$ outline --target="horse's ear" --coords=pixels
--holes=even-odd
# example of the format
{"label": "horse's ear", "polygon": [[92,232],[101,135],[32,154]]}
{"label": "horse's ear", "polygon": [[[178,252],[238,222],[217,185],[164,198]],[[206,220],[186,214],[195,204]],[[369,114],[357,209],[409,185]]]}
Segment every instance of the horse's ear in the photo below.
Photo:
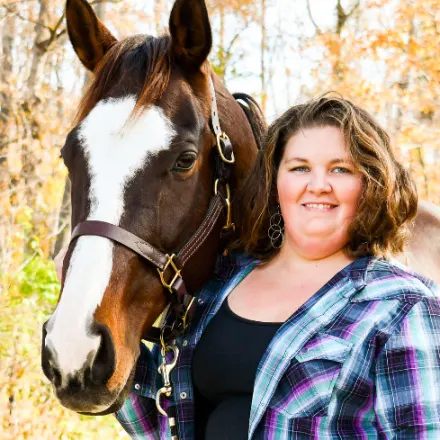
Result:
{"label": "horse's ear", "polygon": [[77,55],[82,63],[88,70],[93,71],[98,63],[109,49],[117,40],[98,18],[89,4],[86,0],[67,0],[66,5],[66,14],[67,28],[70,40]]}
{"label": "horse's ear", "polygon": [[169,27],[172,40],[172,46],[174,55],[177,61],[185,67],[198,69],[208,57],[212,44],[212,37],[208,14],[204,0],[177,0],[174,5],[170,16]]}

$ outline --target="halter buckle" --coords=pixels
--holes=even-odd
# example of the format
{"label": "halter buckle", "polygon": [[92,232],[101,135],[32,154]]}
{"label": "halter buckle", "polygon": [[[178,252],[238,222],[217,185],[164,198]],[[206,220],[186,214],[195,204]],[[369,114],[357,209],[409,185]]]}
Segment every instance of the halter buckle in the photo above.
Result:
{"label": "halter buckle", "polygon": [[191,309],[194,303],[195,299],[195,297],[192,297],[192,298],[188,305],[182,318],[182,323],[184,331],[187,327],[188,323],[188,316]]}
{"label": "halter buckle", "polygon": [[223,148],[226,143],[231,143],[229,137],[223,132],[221,132],[216,135],[217,144],[217,148],[220,156],[224,163],[232,164],[235,163],[235,158],[233,150],[231,148],[231,158],[229,159],[225,157],[223,150]]}
{"label": "halter buckle", "polygon": [[[170,256],[166,254],[167,259],[168,259],[165,265],[163,270],[157,269],[163,286],[168,289],[172,294],[173,292],[172,288],[174,284],[178,278],[182,278],[181,273],[174,261],[174,257],[175,259],[176,257],[175,253]],[[164,274],[170,265],[174,272],[175,272],[173,277],[170,283],[167,283],[164,277]]]}
{"label": "halter buckle", "polygon": [[[235,230],[235,225],[232,221],[232,213],[231,194],[230,187],[228,183],[225,184],[226,193],[225,202],[227,210],[226,224],[223,227],[224,230],[231,230],[229,229]],[[218,193],[218,187],[219,179],[216,179],[214,186],[214,194],[217,195]]]}

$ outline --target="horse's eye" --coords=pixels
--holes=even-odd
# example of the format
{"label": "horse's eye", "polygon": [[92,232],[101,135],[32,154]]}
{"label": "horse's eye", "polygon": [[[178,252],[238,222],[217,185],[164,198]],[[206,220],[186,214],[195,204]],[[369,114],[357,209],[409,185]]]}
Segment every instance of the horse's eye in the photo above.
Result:
{"label": "horse's eye", "polygon": [[187,171],[191,169],[194,165],[197,158],[197,155],[193,152],[185,152],[178,158],[174,166],[173,170],[176,171]]}

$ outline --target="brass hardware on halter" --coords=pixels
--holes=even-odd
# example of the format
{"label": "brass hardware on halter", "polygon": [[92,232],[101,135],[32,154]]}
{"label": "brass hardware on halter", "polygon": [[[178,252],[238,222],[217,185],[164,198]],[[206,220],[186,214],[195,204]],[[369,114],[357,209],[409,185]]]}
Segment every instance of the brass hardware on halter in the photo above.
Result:
{"label": "brass hardware on halter", "polygon": [[224,155],[221,144],[223,142],[230,142],[229,137],[223,132],[221,132],[216,135],[217,144],[217,148],[220,156],[222,160],[226,163],[231,164],[235,163],[235,157],[233,151],[231,151],[231,158],[227,159]]}
{"label": "brass hardware on halter", "polygon": [[187,321],[189,312],[195,300],[195,297],[192,297],[192,298],[186,309],[184,314],[182,318],[183,329],[187,329],[186,328],[188,324],[188,322]]}
{"label": "brass hardware on halter", "polygon": [[[229,194],[225,201],[226,202],[227,210],[227,217],[226,224],[223,228],[224,230],[228,230],[230,229],[235,230],[235,225],[232,221],[231,219],[232,215],[231,214],[232,208],[230,200],[230,196]],[[227,190],[230,194],[229,185],[227,185]]]}
{"label": "brass hardware on halter", "polygon": [[[227,211],[226,225],[222,228],[225,230],[229,230],[230,229],[235,230],[235,225],[232,221],[232,212],[231,197],[231,193],[229,184],[225,184],[226,192],[226,196],[225,200]],[[218,191],[218,187],[219,179],[216,179],[214,186],[214,194],[217,195]]]}
{"label": "brass hardware on halter", "polygon": [[[179,277],[182,278],[181,276],[181,272],[178,268],[173,259],[177,256],[173,253],[170,257],[167,253],[166,256],[168,260],[164,267],[163,272],[159,269],[157,269],[163,286],[168,289],[172,294],[172,289],[173,285]],[[169,266],[171,266],[175,272],[174,276],[169,284],[165,281],[164,274],[166,270],[167,270]]]}

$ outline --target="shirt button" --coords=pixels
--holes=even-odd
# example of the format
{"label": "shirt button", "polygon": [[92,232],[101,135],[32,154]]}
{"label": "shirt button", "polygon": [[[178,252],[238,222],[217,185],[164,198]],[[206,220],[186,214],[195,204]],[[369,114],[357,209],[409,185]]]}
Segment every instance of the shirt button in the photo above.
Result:
{"label": "shirt button", "polygon": [[185,392],[181,392],[180,394],[180,398],[183,399],[183,400],[187,398],[187,393]]}
{"label": "shirt button", "polygon": [[198,301],[199,304],[202,305],[204,303],[202,299],[199,298]]}
{"label": "shirt button", "polygon": [[188,345],[188,341],[186,340],[184,340],[182,345],[185,347]]}
{"label": "shirt button", "polygon": [[136,383],[134,387],[135,387],[136,390],[140,390],[141,387],[139,383]]}

